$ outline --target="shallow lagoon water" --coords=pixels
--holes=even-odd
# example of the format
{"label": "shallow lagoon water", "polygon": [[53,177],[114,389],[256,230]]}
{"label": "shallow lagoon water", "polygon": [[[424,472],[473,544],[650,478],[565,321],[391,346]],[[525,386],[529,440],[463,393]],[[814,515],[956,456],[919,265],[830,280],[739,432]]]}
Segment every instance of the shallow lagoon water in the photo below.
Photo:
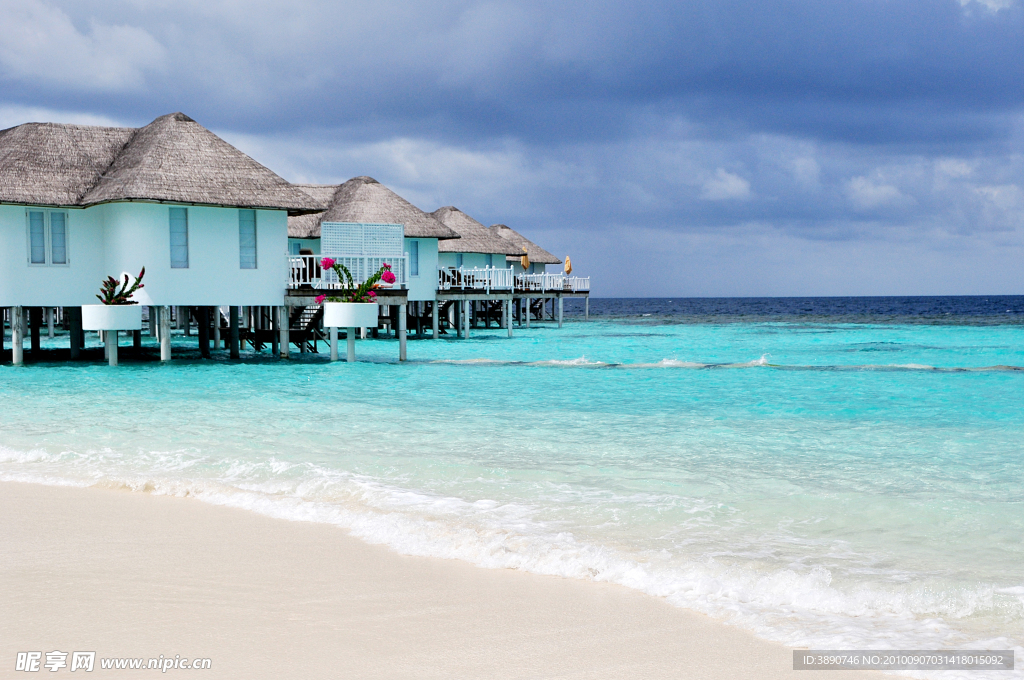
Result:
{"label": "shallow lagoon water", "polygon": [[314,354],[294,359],[122,364],[0,366],[0,478],[60,484],[99,485],[190,496],[286,518],[330,522],[402,552],[462,559],[487,567],[504,567],[625,584],[790,644],[824,648],[1020,647],[1024,638],[1024,369],[1024,327],[1018,323],[846,323],[841,319],[678,322],[673,315],[636,313],[516,330],[512,341],[497,329],[475,331],[470,340],[410,341],[408,364],[397,364],[394,340],[358,341],[358,364],[328,363]]}

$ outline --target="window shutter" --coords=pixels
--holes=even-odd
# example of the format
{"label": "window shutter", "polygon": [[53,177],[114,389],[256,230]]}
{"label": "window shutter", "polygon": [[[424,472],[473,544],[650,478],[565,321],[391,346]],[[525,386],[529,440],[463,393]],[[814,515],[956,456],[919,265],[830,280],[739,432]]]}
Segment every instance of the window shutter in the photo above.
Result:
{"label": "window shutter", "polygon": [[410,248],[409,256],[410,258],[410,276],[419,276],[419,241],[413,240],[409,242]]}
{"label": "window shutter", "polygon": [[51,239],[51,264],[67,264],[67,227],[66,223],[67,217],[66,213],[60,212],[50,212]]}
{"label": "window shutter", "polygon": [[30,263],[35,264],[46,264],[45,232],[45,213],[41,211],[30,211],[29,216],[30,250]]}
{"label": "window shutter", "polygon": [[239,252],[241,269],[257,269],[257,246],[256,223],[256,214],[255,210],[244,209],[239,211]]}
{"label": "window shutter", "polygon": [[169,208],[171,268],[189,268],[188,242],[188,229],[187,208]]}

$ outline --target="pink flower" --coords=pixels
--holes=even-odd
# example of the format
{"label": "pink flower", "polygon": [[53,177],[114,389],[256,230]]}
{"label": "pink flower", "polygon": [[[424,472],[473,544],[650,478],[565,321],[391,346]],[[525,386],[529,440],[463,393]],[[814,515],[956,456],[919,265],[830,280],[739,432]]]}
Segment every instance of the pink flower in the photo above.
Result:
{"label": "pink flower", "polygon": [[325,299],[326,299],[326,295],[322,294],[315,298],[315,302],[318,304],[322,304]]}
{"label": "pink flower", "polygon": [[372,290],[368,291],[369,298],[374,298],[376,297],[376,293]]}
{"label": "pink flower", "polygon": [[390,264],[389,264],[385,262],[385,263],[382,264],[383,269],[388,270],[392,269],[391,268]]}
{"label": "pink flower", "polygon": [[396,280],[396,276],[390,271],[385,271],[382,275],[381,279],[386,283],[393,284]]}
{"label": "pink flower", "polygon": [[321,267],[325,269],[329,269],[333,267],[336,261],[336,260],[328,257],[324,257],[321,261]]}

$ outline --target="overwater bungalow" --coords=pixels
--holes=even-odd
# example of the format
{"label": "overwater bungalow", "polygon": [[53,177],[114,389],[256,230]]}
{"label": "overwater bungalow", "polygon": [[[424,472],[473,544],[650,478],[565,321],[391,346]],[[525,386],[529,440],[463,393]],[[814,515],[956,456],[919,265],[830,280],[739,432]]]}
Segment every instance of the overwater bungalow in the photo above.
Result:
{"label": "overwater bungalow", "polygon": [[12,360],[22,361],[22,334],[27,325],[33,351],[39,350],[39,326],[59,308],[70,329],[70,355],[76,358],[82,346],[81,305],[96,304],[95,294],[105,277],[146,268],[144,302],[150,306],[151,329],[161,332],[161,358],[170,359],[171,309],[197,322],[202,353],[208,355],[217,306],[229,304],[228,325],[232,354],[238,354],[240,308],[247,308],[257,327],[273,325],[273,310],[281,306],[283,285],[289,275],[286,261],[288,218],[322,210],[317,201],[183,114],[175,113],[160,117],[142,128],[118,128],[31,122],[0,132],[0,307],[6,307],[13,338]]}
{"label": "overwater bungalow", "polygon": [[[495,324],[511,332],[514,319],[541,318],[544,306],[531,301],[589,295],[589,280],[542,272],[544,265],[561,261],[507,227],[486,227],[451,206],[428,214],[370,177],[357,177],[339,185],[293,185],[179,112],[136,129],[29,122],[0,132],[0,308],[12,339],[11,360],[21,364],[26,333],[33,355],[40,350],[40,328],[53,337],[55,323],[68,332],[71,359],[86,351],[81,308],[94,304],[101,283],[109,276],[134,275],[145,266],[145,286],[134,297],[145,309],[150,334],[159,337],[161,360],[171,359],[171,330],[195,331],[202,357],[223,345],[236,358],[244,344],[287,357],[293,348],[314,352],[325,337],[317,296],[339,286],[331,271],[320,271],[320,257],[329,256],[341,261],[360,282],[387,261],[398,278],[393,287],[377,290],[380,312],[377,327],[362,331],[393,333],[399,340],[399,358],[405,360],[407,329],[436,338],[450,331],[467,338],[471,327]],[[132,331],[133,347],[142,349],[141,331]],[[520,252],[531,259],[523,270]]]}

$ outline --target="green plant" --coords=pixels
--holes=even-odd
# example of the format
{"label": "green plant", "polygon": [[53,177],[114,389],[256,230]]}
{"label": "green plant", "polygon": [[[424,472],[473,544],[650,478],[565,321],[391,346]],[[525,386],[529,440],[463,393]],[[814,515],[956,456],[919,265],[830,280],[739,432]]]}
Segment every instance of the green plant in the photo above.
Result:
{"label": "green plant", "polygon": [[[373,302],[376,294],[373,290],[385,274],[391,272],[390,264],[384,263],[378,271],[357,286],[349,270],[344,265],[329,257],[321,259],[321,268],[326,269],[333,269],[343,287],[338,296],[331,296],[321,295],[317,297],[317,302],[347,302],[362,303]],[[395,277],[392,275],[392,283]]]}
{"label": "green plant", "polygon": [[129,286],[130,278],[129,274],[124,274],[124,279],[122,283],[113,277],[108,277],[101,286],[101,294],[95,296],[105,305],[134,305],[139,303],[130,299],[137,290],[145,286],[141,283],[145,273],[145,268],[144,266],[133,282]]}

